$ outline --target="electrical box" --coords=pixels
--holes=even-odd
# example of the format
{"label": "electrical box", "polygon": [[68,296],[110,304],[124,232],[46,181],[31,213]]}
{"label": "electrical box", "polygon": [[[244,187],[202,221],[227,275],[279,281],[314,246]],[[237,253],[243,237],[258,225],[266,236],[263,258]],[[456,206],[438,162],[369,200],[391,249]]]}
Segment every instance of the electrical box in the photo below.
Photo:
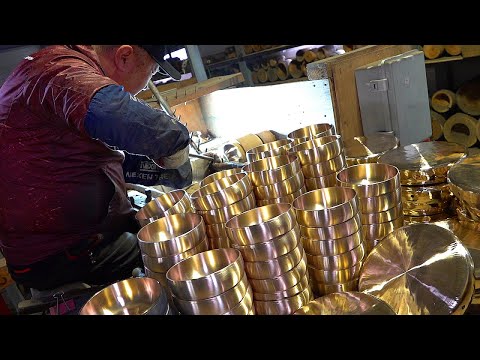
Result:
{"label": "electrical box", "polygon": [[399,139],[401,146],[420,142],[430,137],[432,133],[429,102],[424,57],[423,51],[413,50],[377,61],[355,69],[355,77],[364,135],[380,132],[392,132]]}

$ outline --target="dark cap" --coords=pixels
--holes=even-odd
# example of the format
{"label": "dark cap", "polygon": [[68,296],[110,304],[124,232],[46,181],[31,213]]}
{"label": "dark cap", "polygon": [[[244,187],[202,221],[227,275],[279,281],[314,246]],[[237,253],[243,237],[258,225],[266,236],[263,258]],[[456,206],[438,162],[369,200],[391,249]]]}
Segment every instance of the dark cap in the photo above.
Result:
{"label": "dark cap", "polygon": [[181,79],[181,74],[168,62],[163,57],[169,53],[166,45],[138,45],[146,50],[149,54],[158,64],[161,70],[172,78],[177,81]]}

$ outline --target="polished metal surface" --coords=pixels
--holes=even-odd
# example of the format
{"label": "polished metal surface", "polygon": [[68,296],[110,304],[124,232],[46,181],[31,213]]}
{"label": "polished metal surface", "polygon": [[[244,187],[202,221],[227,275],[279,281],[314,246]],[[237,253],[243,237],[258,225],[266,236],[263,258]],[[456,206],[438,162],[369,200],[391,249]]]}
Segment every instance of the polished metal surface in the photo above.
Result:
{"label": "polished metal surface", "polygon": [[402,200],[405,202],[411,202],[424,203],[428,204],[434,201],[447,201],[451,199],[452,195],[448,184],[437,184],[439,185],[421,186],[401,186],[402,194]]}
{"label": "polished metal surface", "polygon": [[330,284],[326,284],[319,282],[312,281],[311,285],[313,292],[321,296],[330,294],[332,293],[341,292],[358,291],[358,278],[347,282],[342,283]]}
{"label": "polished metal surface", "polygon": [[307,192],[305,185],[304,187],[303,187],[299,190],[291,194],[282,197],[276,198],[267,199],[265,200],[257,199],[256,204],[257,202],[257,207],[259,207],[267,205],[285,203],[292,204],[295,199],[299,196],[302,195]]}
{"label": "polished metal surface", "polygon": [[348,167],[337,173],[337,179],[340,186],[351,187],[356,190],[359,198],[366,198],[374,196],[377,196],[397,190],[400,186],[400,178],[398,169],[392,165],[386,164],[369,163],[367,164],[361,164]]}
{"label": "polished metal surface", "polygon": [[228,236],[234,243],[244,246],[267,241],[286,233],[294,227],[297,222],[293,208],[290,204],[280,203],[259,207],[245,212],[230,219],[225,225]]}
{"label": "polished metal surface", "polygon": [[308,191],[329,187],[333,187],[337,186],[337,182],[336,175],[335,173],[321,177],[309,178],[305,178],[305,186]]}
{"label": "polished metal surface", "polygon": [[361,226],[361,221],[359,212],[354,217],[342,223],[327,227],[306,227],[299,224],[301,235],[312,240],[330,240],[334,239],[343,238],[353,234],[359,230]]}
{"label": "polished metal surface", "polygon": [[401,201],[401,190],[399,186],[396,190],[376,196],[366,197],[360,198],[360,207],[362,214],[367,214],[383,212],[393,208]]}
{"label": "polished metal surface", "polygon": [[339,171],[344,168],[346,164],[345,157],[343,153],[327,161],[314,164],[306,165],[302,166],[302,171],[306,178],[310,178],[321,177],[335,173]]}
{"label": "polished metal surface", "polygon": [[197,210],[196,213],[202,216],[206,224],[210,225],[217,224],[225,223],[229,220],[234,216],[239,214],[245,211],[252,209],[256,207],[256,200],[253,191],[244,198],[228,206],[210,210]]}
{"label": "polished metal surface", "polygon": [[442,227],[430,224],[413,224],[396,230],[383,239],[372,251],[365,261],[360,275],[359,290],[378,297],[392,307],[397,314],[458,314],[463,312],[462,306],[473,287],[473,260],[465,247],[452,232]]}
{"label": "polished metal surface", "polygon": [[466,148],[462,145],[440,141],[432,141],[402,146],[388,152],[380,157],[379,162],[386,163],[396,166],[400,171],[401,185],[415,185],[436,184],[444,182],[448,171],[453,165],[466,156]]}
{"label": "polished metal surface", "polygon": [[268,301],[255,300],[254,304],[258,315],[287,315],[292,314],[300,308],[309,302],[314,297],[309,286],[301,292],[291,297],[285,298],[280,300]]}
{"label": "polished metal surface", "polygon": [[251,245],[240,246],[234,243],[233,242],[232,247],[240,251],[245,262],[248,261],[267,261],[284,255],[296,248],[300,240],[300,231],[298,225],[295,225],[290,231],[271,240]]}
{"label": "polished metal surface", "polygon": [[364,262],[360,261],[351,267],[346,269],[332,270],[326,270],[318,269],[314,267],[308,265],[308,271],[313,280],[320,283],[329,284],[345,283],[353,280],[359,277],[363,263]]}
{"label": "polished metal surface", "polygon": [[345,253],[331,256],[324,256],[312,255],[306,254],[307,262],[308,265],[317,269],[322,270],[340,270],[352,268],[355,265],[363,260],[366,254],[365,244],[361,243],[360,245],[353,249]]}
{"label": "polished metal surface", "polygon": [[360,292],[354,291],[345,292],[331,293],[329,294],[311,301],[300,309],[295,312],[294,315],[396,315],[392,308],[385,302],[374,296]]}
{"label": "polished metal surface", "polygon": [[168,290],[167,293],[169,293],[170,292],[166,278],[166,273],[156,272],[155,272],[151,270],[147,267],[145,265],[145,273],[146,277],[148,277],[157,280],[164,288]]}
{"label": "polished metal surface", "polygon": [[304,185],[304,176],[302,172],[298,172],[291,177],[279,182],[273,184],[267,185],[254,186],[253,189],[256,199],[261,200],[269,199],[274,198],[283,197],[296,192],[300,190]]}
{"label": "polished metal surface", "polygon": [[227,237],[209,237],[208,239],[209,249],[220,249],[233,247],[230,245],[232,245],[230,239]]}
{"label": "polished metal surface", "polygon": [[302,166],[324,162],[332,159],[338,156],[342,153],[343,147],[342,140],[340,135],[332,135],[330,136],[325,136],[306,141],[296,145],[289,149],[288,152],[297,156]]}
{"label": "polished metal surface", "polygon": [[272,142],[266,143],[257,147],[251,149],[246,152],[247,161],[250,163],[259,160],[263,158],[271,157],[279,155],[287,155],[287,150],[284,146],[293,142],[289,139],[281,139]]}
{"label": "polished metal surface", "polygon": [[344,139],[344,149],[346,160],[355,163],[373,163],[377,162],[378,158],[385,153],[390,150],[397,148],[399,144],[399,140],[393,134],[383,133],[374,133],[366,136],[360,136],[348,139]]}
{"label": "polished metal surface", "polygon": [[223,314],[224,315],[255,315],[255,311],[253,303],[253,292],[251,286],[248,286],[247,290],[244,297],[243,298],[237,305],[233,307],[228,311]]}
{"label": "polished metal surface", "polygon": [[287,134],[287,138],[293,140],[295,144],[298,144],[313,138],[327,136],[331,135],[335,135],[335,129],[333,125],[326,123],[318,123],[320,124],[315,124],[300,128],[293,131]]}
{"label": "polished metal surface", "polygon": [[136,219],[142,227],[156,220],[165,216],[179,213],[194,212],[193,205],[188,194],[187,194],[185,190],[177,189],[162,195],[150,201],[135,214]]}
{"label": "polished metal surface", "polygon": [[298,283],[291,287],[286,290],[277,292],[269,293],[262,293],[254,292],[253,294],[254,300],[265,301],[270,301],[281,300],[285,298],[291,297],[298,294],[304,290],[308,287],[310,287],[309,282],[309,278],[306,274]]}
{"label": "polished metal surface", "polygon": [[143,254],[154,257],[161,257],[179,254],[193,248],[201,242],[205,237],[206,231],[204,221],[200,215],[193,213],[184,213],[182,214],[176,214],[161,218],[143,227],[137,234],[138,243]]}
{"label": "polished metal surface", "polygon": [[390,209],[385,211],[370,213],[361,213],[361,220],[363,225],[382,223],[395,220],[403,214],[403,206],[401,201]]}
{"label": "polished metal surface", "polygon": [[191,200],[196,210],[208,210],[222,208],[237,202],[246,197],[252,192],[252,184],[250,179],[245,172],[239,173],[216,180],[200,188],[191,194]]}
{"label": "polished metal surface", "polygon": [[176,264],[167,271],[166,275],[168,284],[173,295],[184,300],[200,300],[216,296],[234,287],[242,278],[244,274],[244,266],[243,259],[239,251],[231,248],[226,249],[219,249],[209,250],[192,256]]}
{"label": "polished metal surface", "polygon": [[228,237],[225,228],[225,223],[220,223],[218,224],[206,225],[206,233],[209,238],[224,238]]}
{"label": "polished metal surface", "polygon": [[353,249],[360,245],[363,240],[363,234],[361,230],[358,231],[348,236],[340,238],[328,240],[314,240],[304,237],[300,237],[305,251],[310,255],[332,256],[344,253]]}
{"label": "polished metal surface", "polygon": [[359,201],[355,191],[351,188],[341,187],[329,187],[322,189],[314,190],[306,193],[300,196],[294,201],[292,205],[295,211],[297,220],[300,225],[311,227],[322,227],[335,225],[346,221],[354,217],[358,212]]}
{"label": "polished metal surface", "polygon": [[211,174],[206,177],[199,183],[200,187],[202,187],[210,183],[221,179],[222,178],[230,176],[236,174],[240,173],[242,171],[241,168],[232,168],[234,169],[229,169],[216,172]]}
{"label": "polished metal surface", "polygon": [[166,314],[168,307],[168,302],[166,292],[157,280],[146,277],[142,278],[132,278],[117,282],[106,287],[95,294],[86,302],[79,312],[79,315],[155,315]]}
{"label": "polished metal surface", "polygon": [[399,228],[404,225],[404,219],[403,215],[394,220],[383,223],[374,224],[362,225],[362,229],[365,240],[372,240],[381,239],[390,233],[394,230]]}
{"label": "polished metal surface", "polygon": [[426,204],[405,202],[402,203],[404,215],[413,216],[427,216],[439,214],[446,212],[450,204],[450,200],[445,202],[439,202],[430,204]]}
{"label": "polished metal surface", "polygon": [[447,177],[451,190],[457,198],[468,204],[471,207],[480,210],[480,155],[475,155],[473,156],[469,156],[453,166],[448,173]]}
{"label": "polished metal surface", "polygon": [[431,223],[439,221],[446,220],[452,218],[452,215],[445,213],[442,213],[433,215],[417,216],[412,216],[404,215],[404,224],[407,225],[415,223]]}
{"label": "polished metal surface", "polygon": [[246,172],[254,186],[259,186],[273,184],[283,181],[302,171],[297,155],[288,154],[290,155],[280,155],[259,160],[246,165],[242,167],[242,171]]}
{"label": "polished metal surface", "polygon": [[469,249],[473,249],[480,250],[480,234],[479,229],[472,228],[463,222],[456,219],[449,219],[447,220],[434,221],[433,225],[437,225],[450,231],[457,236],[463,245]]}

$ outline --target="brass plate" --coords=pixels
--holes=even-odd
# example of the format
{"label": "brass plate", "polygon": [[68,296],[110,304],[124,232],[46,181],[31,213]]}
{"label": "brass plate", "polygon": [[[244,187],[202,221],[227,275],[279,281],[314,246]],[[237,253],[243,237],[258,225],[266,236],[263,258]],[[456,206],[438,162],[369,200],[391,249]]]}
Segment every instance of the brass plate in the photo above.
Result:
{"label": "brass plate", "polygon": [[372,159],[376,159],[388,151],[397,148],[399,144],[399,140],[392,134],[384,133],[376,133],[365,136],[360,136],[344,140],[344,149],[347,160],[355,161],[359,157],[363,163],[377,161],[366,161]]}
{"label": "brass plate", "polygon": [[412,202],[425,203],[429,204],[433,201],[437,201],[437,202],[450,200],[452,196],[449,185],[447,184],[437,184],[439,185],[423,186],[401,186],[402,196],[402,200],[405,202]]}
{"label": "brass plate", "polygon": [[450,170],[447,177],[451,190],[457,198],[464,201],[473,208],[480,209],[480,155],[475,155],[473,156],[469,156],[453,166]]}
{"label": "brass plate", "polygon": [[359,284],[359,290],[378,297],[389,304],[397,314],[435,314],[444,315],[458,313],[466,296],[473,286],[473,260],[465,247],[453,233],[439,226],[428,224],[414,224],[397,229],[382,240],[372,251],[366,259],[360,275]]}

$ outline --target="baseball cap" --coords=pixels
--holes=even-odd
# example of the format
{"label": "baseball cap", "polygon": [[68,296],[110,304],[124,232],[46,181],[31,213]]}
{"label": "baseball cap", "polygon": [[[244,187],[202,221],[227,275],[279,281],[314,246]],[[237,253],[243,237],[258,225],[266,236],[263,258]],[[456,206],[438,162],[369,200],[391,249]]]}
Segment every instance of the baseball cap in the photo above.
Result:
{"label": "baseball cap", "polygon": [[181,75],[168,61],[164,60],[164,56],[168,54],[168,49],[166,45],[138,45],[148,52],[151,57],[158,63],[160,70],[161,70],[173,79],[177,81],[181,79]]}

